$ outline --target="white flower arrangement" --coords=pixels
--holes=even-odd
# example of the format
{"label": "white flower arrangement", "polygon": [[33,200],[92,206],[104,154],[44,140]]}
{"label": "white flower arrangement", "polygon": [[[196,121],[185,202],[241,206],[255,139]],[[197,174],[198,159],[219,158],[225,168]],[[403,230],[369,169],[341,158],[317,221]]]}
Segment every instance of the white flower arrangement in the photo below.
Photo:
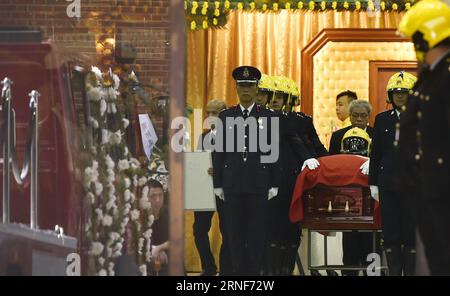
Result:
{"label": "white flower arrangement", "polygon": [[147,276],[147,266],[144,264],[143,264],[139,266],[139,269],[141,273],[143,276]]}
{"label": "white flower arrangement", "polygon": [[99,257],[98,260],[98,264],[99,262],[100,266],[104,266],[105,259],[103,257]]}
{"label": "white flower arrangement", "polygon": [[105,215],[102,220],[103,227],[104,226],[108,226],[108,227],[112,225],[113,221],[113,218],[109,215]]}
{"label": "white flower arrangement", "polygon": [[124,185],[126,189],[130,188],[131,184],[131,180],[128,178],[124,178]]}
{"label": "white flower arrangement", "polygon": [[129,126],[130,122],[128,119],[124,118],[122,120],[124,130],[125,129]]}
{"label": "white flower arrangement", "polygon": [[119,171],[123,171],[129,169],[130,165],[129,167],[129,161],[126,159],[121,159],[123,160],[119,160],[118,165]]}
{"label": "white flower arrangement", "polygon": [[114,169],[115,165],[115,162],[114,162],[109,154],[108,153],[105,157],[106,164],[108,169]]}
{"label": "white flower arrangement", "polygon": [[101,99],[103,95],[100,88],[98,87],[93,87],[89,90],[88,90],[86,94],[89,101],[97,102]]}
{"label": "white flower arrangement", "polygon": [[147,178],[145,177],[141,177],[140,179],[139,177],[138,186],[140,187],[144,186],[147,182]]}
{"label": "white flower arrangement", "polygon": [[104,245],[102,243],[98,242],[93,242],[91,245],[91,249],[89,250],[89,254],[96,256],[100,255],[103,251],[104,249]]}
{"label": "white flower arrangement", "polygon": [[133,210],[132,210],[130,214],[132,222],[134,220],[140,219],[139,218],[140,214],[139,210],[135,209]]}
{"label": "white flower arrangement", "polygon": [[[116,258],[122,255],[125,244],[129,245],[128,239],[132,239],[136,244],[135,259],[143,276],[148,274],[146,264],[152,262],[151,249],[152,227],[154,220],[151,210],[151,204],[148,197],[149,190],[147,183],[149,179],[138,159],[132,157],[124,140],[125,130],[130,126],[130,120],[121,116],[120,89],[120,78],[111,72],[103,74],[99,68],[91,67],[91,75],[86,78],[86,92],[88,101],[91,107],[91,114],[88,120],[93,129],[94,143],[90,149],[92,156],[92,162],[87,165],[83,171],[83,183],[85,190],[85,199],[90,207],[91,215],[87,220],[85,230],[90,245],[88,253],[92,257],[95,270],[92,274],[104,276],[109,275],[114,275],[114,262]],[[107,115],[116,117],[120,128],[112,130],[108,124]],[[131,75],[133,80],[137,82],[137,78],[133,71]],[[165,167],[158,158],[160,170]]]}
{"label": "white flower arrangement", "polygon": [[147,210],[151,208],[151,204],[146,196],[145,198],[141,198],[139,202],[139,208],[142,210]]}

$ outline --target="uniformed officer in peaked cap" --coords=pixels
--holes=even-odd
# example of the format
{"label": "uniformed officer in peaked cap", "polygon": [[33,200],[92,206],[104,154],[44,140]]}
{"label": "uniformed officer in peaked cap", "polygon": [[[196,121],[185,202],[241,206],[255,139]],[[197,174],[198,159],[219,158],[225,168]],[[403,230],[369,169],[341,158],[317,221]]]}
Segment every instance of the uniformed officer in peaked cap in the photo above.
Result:
{"label": "uniformed officer in peaked cap", "polygon": [[[279,129],[278,120],[271,111],[254,103],[258,90],[258,82],[261,77],[261,73],[257,68],[249,66],[240,66],[233,71],[232,76],[235,80],[240,103],[219,113],[224,132],[218,133],[217,137],[221,136],[224,152],[217,152],[214,162],[214,186],[216,195],[225,200],[225,213],[233,268],[236,275],[260,275],[263,271],[263,256],[266,237],[265,223],[268,200],[276,198],[278,191],[278,145]],[[264,142],[266,137],[270,146],[270,151],[262,151],[260,141]],[[270,155],[272,159],[264,159]]]}
{"label": "uniformed officer in peaked cap", "polygon": [[450,84],[450,6],[444,2],[436,0],[423,0],[416,3],[403,17],[398,28],[399,32],[404,36],[410,37],[413,41],[421,70],[417,82],[411,91],[405,111],[400,120],[400,150],[404,147],[403,135],[407,139],[416,138],[417,146],[410,149],[415,149],[414,158],[409,161],[417,163],[420,186],[420,195],[417,208],[417,219],[419,231],[424,245],[429,268],[432,275],[450,275],[450,218],[448,213],[450,206],[449,182],[450,178],[450,93],[448,88]]}

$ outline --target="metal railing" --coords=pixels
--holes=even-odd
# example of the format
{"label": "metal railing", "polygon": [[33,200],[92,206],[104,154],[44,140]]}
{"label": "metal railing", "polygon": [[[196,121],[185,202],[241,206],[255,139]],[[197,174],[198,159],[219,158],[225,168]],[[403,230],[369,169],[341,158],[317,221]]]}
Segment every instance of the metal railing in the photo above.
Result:
{"label": "metal railing", "polygon": [[16,150],[16,131],[15,112],[12,106],[12,102],[13,98],[11,88],[13,83],[10,78],[5,77],[1,82],[3,86],[1,95],[2,101],[2,112],[3,122],[1,128],[2,135],[1,144],[3,152],[3,224],[10,223],[10,165],[11,163],[14,180],[22,186],[30,173],[30,226],[33,230],[38,228],[38,209],[37,205],[38,201],[38,130],[38,101],[40,94],[34,90],[29,93],[30,101],[29,106],[30,112],[24,162],[20,170]]}

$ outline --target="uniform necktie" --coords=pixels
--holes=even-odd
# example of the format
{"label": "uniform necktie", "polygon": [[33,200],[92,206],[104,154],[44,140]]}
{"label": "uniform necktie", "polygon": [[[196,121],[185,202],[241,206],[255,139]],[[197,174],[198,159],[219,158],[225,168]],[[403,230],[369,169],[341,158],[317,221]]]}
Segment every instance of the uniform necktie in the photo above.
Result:
{"label": "uniform necktie", "polygon": [[246,118],[248,117],[248,109],[244,109],[243,113],[243,117]]}

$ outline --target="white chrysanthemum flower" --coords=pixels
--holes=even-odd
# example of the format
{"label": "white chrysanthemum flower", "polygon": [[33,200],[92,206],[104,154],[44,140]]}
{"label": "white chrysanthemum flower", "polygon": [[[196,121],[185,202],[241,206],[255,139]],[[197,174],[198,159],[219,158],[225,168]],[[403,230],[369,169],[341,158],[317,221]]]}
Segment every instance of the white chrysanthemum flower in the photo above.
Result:
{"label": "white chrysanthemum flower", "polygon": [[152,229],[149,229],[147,230],[143,233],[143,235],[148,241],[151,237],[152,235]]}
{"label": "white chrysanthemum flower", "polygon": [[98,273],[98,276],[107,276],[107,271],[105,269],[101,269]]}
{"label": "white chrysanthemum flower", "polygon": [[114,195],[114,194],[116,191],[115,186],[111,183],[107,185],[108,191],[108,195]]}
{"label": "white chrysanthemum flower", "polygon": [[95,66],[91,66],[91,70],[95,75],[98,80],[102,80],[103,78],[102,79],[102,74],[101,70],[97,67]]}
{"label": "white chrysanthemum flower", "polygon": [[103,266],[105,261],[106,260],[102,257],[99,257],[98,260],[98,264],[99,262],[100,266]]}
{"label": "white chrysanthemum flower", "polygon": [[99,128],[99,124],[97,120],[95,118],[91,117],[89,117],[89,121],[92,127],[96,129]]}
{"label": "white chrysanthemum flower", "polygon": [[88,186],[93,182],[97,181],[98,177],[98,172],[94,170],[94,169],[90,167],[86,167],[84,173],[84,183],[86,187],[90,187]]}
{"label": "white chrysanthemum flower", "polygon": [[117,258],[121,256],[122,255],[121,251],[115,251],[112,256],[113,258]]}
{"label": "white chrysanthemum flower", "polygon": [[140,209],[145,210],[149,209],[151,207],[151,203],[149,202],[148,198],[141,198],[139,201],[139,205]]}
{"label": "white chrysanthemum flower", "polygon": [[154,221],[154,215],[149,215],[148,218],[148,227],[151,227],[153,225]]}
{"label": "white chrysanthemum flower", "polygon": [[103,244],[99,242],[92,242],[91,247],[89,251],[89,254],[94,256],[98,256],[103,252],[104,248]]}
{"label": "white chrysanthemum flower", "polygon": [[127,188],[124,192],[124,201],[127,202],[130,200],[131,196],[131,191],[128,189]]}
{"label": "white chrysanthemum flower", "polygon": [[107,104],[105,100],[103,99],[101,100],[100,101],[100,115],[103,117],[107,109]]}
{"label": "white chrysanthemum flower", "polygon": [[125,225],[128,224],[128,223],[130,219],[129,217],[125,217],[123,220],[123,222]]}
{"label": "white chrysanthemum flower", "polygon": [[116,91],[119,88],[120,84],[120,78],[117,76],[119,75],[113,74],[114,88]]}
{"label": "white chrysanthemum flower", "polygon": [[143,265],[139,266],[139,269],[142,275],[143,276],[147,276],[147,267],[144,263]]}
{"label": "white chrysanthemum flower", "polygon": [[111,103],[110,106],[111,112],[112,114],[116,114],[117,112],[117,108],[115,103]]}
{"label": "white chrysanthemum flower", "polygon": [[119,171],[121,171],[129,169],[129,161],[126,159],[122,159],[124,160],[119,160],[118,165]]}
{"label": "white chrysanthemum flower", "polygon": [[106,163],[107,167],[107,168],[112,169],[115,167],[115,162],[114,162],[109,154],[107,154],[105,158]]}
{"label": "white chrysanthemum flower", "polygon": [[135,221],[136,226],[136,230],[139,232],[140,232],[142,227],[141,224],[142,223],[136,222]]}
{"label": "white chrysanthemum flower", "polygon": [[123,211],[123,215],[128,215],[130,211],[128,208],[125,208]]}
{"label": "white chrysanthemum flower", "polygon": [[140,179],[139,177],[138,186],[142,187],[143,186],[147,183],[147,178],[145,177],[141,177]]}
{"label": "white chrysanthemum flower", "polygon": [[113,183],[115,180],[115,174],[113,170],[114,169],[107,169],[107,179],[106,179],[108,183]]}
{"label": "white chrysanthemum flower", "polygon": [[94,210],[96,211],[95,212],[97,215],[98,220],[104,219],[103,218],[103,213],[102,209],[98,208]]}
{"label": "white chrysanthemum flower", "polygon": [[108,211],[113,208],[114,202],[110,201],[109,200],[106,204],[106,208]]}
{"label": "white chrysanthemum flower", "polygon": [[129,188],[131,185],[131,180],[129,178],[125,178],[124,180],[124,184],[125,188]]}
{"label": "white chrysanthemum flower", "polygon": [[86,197],[87,201],[91,204],[94,204],[95,202],[95,198],[94,194],[93,194],[90,192],[89,191],[86,195]]}
{"label": "white chrysanthemum flower", "polygon": [[139,210],[135,209],[136,210],[132,210],[131,213],[131,220],[133,221],[139,219],[140,214]]}
{"label": "white chrysanthemum flower", "polygon": [[148,197],[149,189],[149,187],[148,186],[144,186],[142,190],[142,196],[140,197],[144,198]]}
{"label": "white chrysanthemum flower", "polygon": [[114,276],[115,274],[114,270],[112,269],[110,270],[109,271],[109,276]]}
{"label": "white chrysanthemum flower", "polygon": [[130,202],[133,203],[135,202],[135,195],[132,193],[130,197]]}
{"label": "white chrysanthemum flower", "polygon": [[106,93],[107,97],[111,100],[115,100],[120,93],[116,91],[112,88],[111,87],[106,89]]}
{"label": "white chrysanthemum flower", "polygon": [[128,76],[129,79],[134,81],[137,82],[138,82],[138,79],[134,71],[131,71],[131,72]]}
{"label": "white chrysanthemum flower", "polygon": [[130,209],[131,209],[131,204],[129,203],[125,203],[124,207]]}
{"label": "white chrysanthemum flower", "polygon": [[119,250],[120,251],[122,249],[123,245],[119,242],[117,242],[114,247],[113,249],[115,250]]}
{"label": "white chrysanthemum flower", "polygon": [[97,196],[101,195],[101,194],[103,191],[103,185],[99,182],[95,182],[95,193]]}
{"label": "white chrysanthemum flower", "polygon": [[119,233],[115,232],[110,232],[109,234],[109,238],[113,241],[119,240],[120,238],[120,237]]}
{"label": "white chrysanthemum flower", "polygon": [[92,87],[86,94],[89,101],[97,102],[102,98],[103,94],[100,88],[98,87]]}
{"label": "white chrysanthemum flower", "polygon": [[127,147],[125,145],[124,150],[124,154],[123,152],[124,157],[127,157],[129,153],[129,151]]}
{"label": "white chrysanthemum flower", "polygon": [[116,131],[115,133],[111,133],[109,139],[110,143],[114,145],[117,145],[121,143],[122,139],[122,134],[120,130]]}
{"label": "white chrysanthemum flower", "polygon": [[109,215],[105,215],[102,220],[103,227],[104,226],[111,226],[113,221],[112,217]]}
{"label": "white chrysanthemum flower", "polygon": [[123,118],[122,120],[124,130],[125,129],[129,126],[130,122],[127,118]]}
{"label": "white chrysanthemum flower", "polygon": [[140,167],[140,163],[136,158],[132,158],[130,159],[131,167],[135,169],[136,169]]}
{"label": "white chrysanthemum flower", "polygon": [[109,134],[110,134],[108,130],[104,129],[102,129],[101,144],[107,144],[109,141]]}

